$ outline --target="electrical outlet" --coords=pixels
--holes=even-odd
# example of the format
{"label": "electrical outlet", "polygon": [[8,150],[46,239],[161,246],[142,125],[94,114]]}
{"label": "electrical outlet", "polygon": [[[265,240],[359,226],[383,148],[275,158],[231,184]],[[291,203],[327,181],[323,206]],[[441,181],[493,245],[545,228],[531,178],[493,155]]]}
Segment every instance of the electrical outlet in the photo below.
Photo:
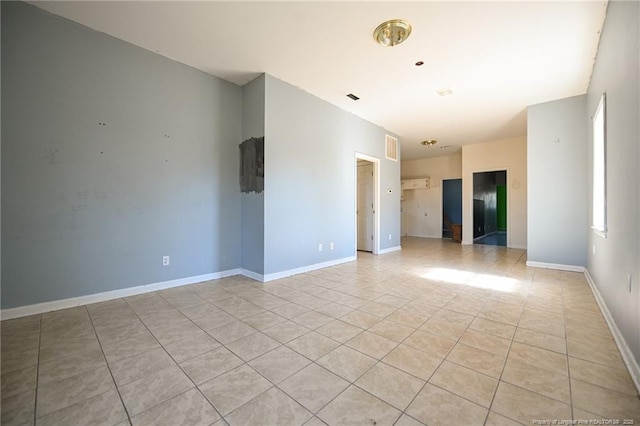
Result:
{"label": "electrical outlet", "polygon": [[595,243],[592,247],[592,252],[595,256],[596,252],[596,248]]}
{"label": "electrical outlet", "polygon": [[334,243],[332,242],[330,242],[330,250],[333,250],[334,248]]}
{"label": "electrical outlet", "polygon": [[391,240],[392,238],[392,234],[389,234],[388,236],[388,240]]}
{"label": "electrical outlet", "polygon": [[320,244],[318,244],[318,251],[321,252],[323,251],[323,246],[320,242]]}
{"label": "electrical outlet", "polygon": [[632,275],[629,273],[627,276],[628,288],[628,292],[631,293],[632,291]]}
{"label": "electrical outlet", "polygon": [[162,265],[165,266],[169,266],[170,264],[170,256],[163,256],[162,261]]}

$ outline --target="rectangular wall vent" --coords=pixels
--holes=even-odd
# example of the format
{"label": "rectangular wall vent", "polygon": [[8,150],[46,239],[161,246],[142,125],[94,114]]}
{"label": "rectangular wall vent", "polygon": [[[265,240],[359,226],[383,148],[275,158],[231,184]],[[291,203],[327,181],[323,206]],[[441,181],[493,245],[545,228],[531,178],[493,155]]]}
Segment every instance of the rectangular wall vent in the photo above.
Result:
{"label": "rectangular wall vent", "polygon": [[394,161],[398,161],[398,140],[390,135],[385,135],[385,154],[386,158]]}

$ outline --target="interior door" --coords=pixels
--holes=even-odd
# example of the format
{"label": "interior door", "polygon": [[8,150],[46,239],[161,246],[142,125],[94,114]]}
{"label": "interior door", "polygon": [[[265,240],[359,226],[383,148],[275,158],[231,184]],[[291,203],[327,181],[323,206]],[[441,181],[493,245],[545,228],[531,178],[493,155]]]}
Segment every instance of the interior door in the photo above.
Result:
{"label": "interior door", "polygon": [[357,206],[358,242],[357,247],[358,250],[373,252],[373,225],[374,221],[373,217],[374,213],[373,189],[374,185],[373,176],[373,164],[358,165],[358,192],[357,197],[358,201]]}

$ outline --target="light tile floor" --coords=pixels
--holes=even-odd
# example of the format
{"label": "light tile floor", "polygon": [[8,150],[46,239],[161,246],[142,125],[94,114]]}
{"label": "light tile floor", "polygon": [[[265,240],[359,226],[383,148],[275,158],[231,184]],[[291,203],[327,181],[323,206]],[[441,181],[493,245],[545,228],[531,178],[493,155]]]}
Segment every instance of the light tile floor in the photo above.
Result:
{"label": "light tile floor", "polygon": [[2,322],[1,421],[3,425],[302,425],[394,424],[399,425],[492,425],[531,424],[536,420],[597,419],[631,419],[640,424],[640,399],[583,275],[525,267],[525,251],[486,246],[463,246],[449,241],[406,238],[401,251],[381,256],[359,254],[358,261],[262,284],[239,276]]}

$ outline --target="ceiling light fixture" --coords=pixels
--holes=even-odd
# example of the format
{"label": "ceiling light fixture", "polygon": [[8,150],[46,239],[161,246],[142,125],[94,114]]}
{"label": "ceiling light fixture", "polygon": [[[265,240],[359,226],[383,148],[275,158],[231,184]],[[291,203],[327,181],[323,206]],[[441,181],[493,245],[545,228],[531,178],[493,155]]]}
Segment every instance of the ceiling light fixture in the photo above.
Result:
{"label": "ceiling light fixture", "polygon": [[422,61],[417,61],[415,64],[415,66],[421,66],[425,63]]}
{"label": "ceiling light fixture", "polygon": [[436,144],[437,142],[437,140],[425,140],[420,143],[423,145],[429,147]]}
{"label": "ceiling light fixture", "polygon": [[381,24],[374,30],[373,36],[377,43],[385,47],[392,47],[401,43],[407,39],[411,33],[411,27],[409,23],[400,19],[392,19]]}
{"label": "ceiling light fixture", "polygon": [[444,88],[436,91],[441,96],[448,96],[453,94],[453,89],[451,88]]}

